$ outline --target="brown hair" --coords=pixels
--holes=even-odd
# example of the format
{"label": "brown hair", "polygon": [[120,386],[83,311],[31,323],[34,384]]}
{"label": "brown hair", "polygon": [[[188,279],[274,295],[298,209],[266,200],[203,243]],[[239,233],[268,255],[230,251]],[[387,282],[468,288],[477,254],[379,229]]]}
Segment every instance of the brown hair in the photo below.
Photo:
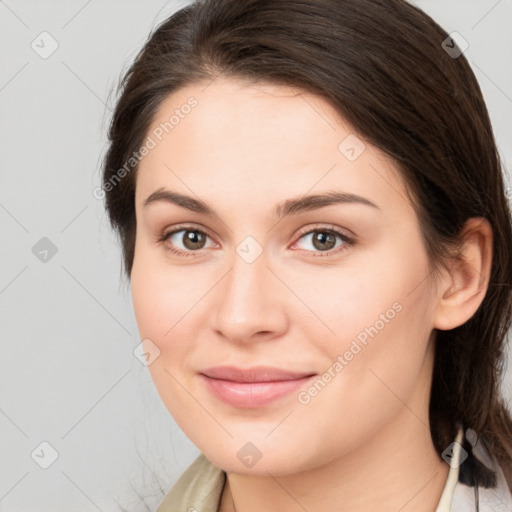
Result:
{"label": "brown hair", "polygon": [[437,331],[434,369],[430,402],[430,426],[434,444],[439,454],[454,440],[456,422],[471,428],[489,444],[512,489],[512,420],[499,391],[504,365],[504,344],[511,321],[512,233],[510,209],[505,196],[503,174],[488,114],[478,83],[464,55],[450,54],[443,42],[450,36],[424,12],[402,0],[202,0],[179,10],[155,29],[120,83],[121,93],[110,124],[109,145],[103,164],[103,183],[110,222],[121,238],[126,275],[130,277],[134,253],[136,222],[134,201],[137,165],[133,164],[121,179],[113,180],[142,144],[161,102],[171,93],[188,84],[212,80],[220,74],[241,79],[294,86],[322,96],[346,119],[360,136],[392,157],[405,179],[419,219],[425,245],[434,273],[458,248],[458,235],[467,218],[487,217],[493,229],[493,255],[491,275],[486,296],[474,316],[463,325],[449,331]]}

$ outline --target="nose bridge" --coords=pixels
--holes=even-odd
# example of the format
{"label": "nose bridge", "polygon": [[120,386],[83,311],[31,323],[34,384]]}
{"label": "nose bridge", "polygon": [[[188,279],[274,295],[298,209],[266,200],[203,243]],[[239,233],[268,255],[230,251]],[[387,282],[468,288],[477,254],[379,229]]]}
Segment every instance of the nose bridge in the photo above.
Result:
{"label": "nose bridge", "polygon": [[230,270],[219,292],[216,313],[216,328],[223,333],[226,337],[240,340],[249,339],[254,333],[276,331],[283,327],[282,311],[276,305],[277,295],[273,290],[272,279],[272,272],[266,267],[269,263],[267,255],[262,246],[248,236],[236,248],[233,256]]}
{"label": "nose bridge", "polygon": [[227,277],[227,282],[223,291],[224,295],[222,302],[234,313],[236,312],[245,316],[249,308],[256,309],[263,298],[259,295],[265,292],[262,285],[268,281],[268,271],[267,266],[268,262],[262,247],[259,253],[253,243],[243,242],[236,248],[236,254],[233,255],[231,269]]}

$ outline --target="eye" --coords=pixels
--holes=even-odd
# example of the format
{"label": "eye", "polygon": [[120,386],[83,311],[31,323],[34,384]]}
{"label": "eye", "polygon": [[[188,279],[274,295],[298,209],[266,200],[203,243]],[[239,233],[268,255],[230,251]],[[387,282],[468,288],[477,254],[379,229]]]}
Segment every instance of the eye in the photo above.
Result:
{"label": "eye", "polygon": [[205,248],[207,248],[206,243],[210,237],[206,232],[190,226],[178,226],[178,228],[164,234],[157,240],[160,242],[167,242],[169,246],[166,248],[172,253],[184,256],[195,256],[193,253]]}
{"label": "eye", "polygon": [[[355,245],[355,240],[343,233],[331,227],[327,228],[323,227],[317,227],[319,228],[311,229],[303,234],[299,239],[291,248],[295,248],[302,239],[306,242],[301,248],[309,252],[317,252],[312,256],[327,256],[348,249],[348,247]],[[318,254],[320,253],[327,253],[325,254]]]}
{"label": "eye", "polygon": [[[329,256],[343,251],[356,244],[355,240],[335,228],[322,226],[303,232],[297,242],[294,243],[291,248],[294,249],[299,245],[302,240],[306,242],[303,246],[299,248],[308,252],[314,252],[313,256]],[[214,244],[207,245],[207,241],[212,238],[204,231],[191,226],[177,226],[171,231],[165,233],[158,237],[158,241],[166,243],[166,250],[174,254],[187,257],[194,257],[200,250],[216,245]]]}

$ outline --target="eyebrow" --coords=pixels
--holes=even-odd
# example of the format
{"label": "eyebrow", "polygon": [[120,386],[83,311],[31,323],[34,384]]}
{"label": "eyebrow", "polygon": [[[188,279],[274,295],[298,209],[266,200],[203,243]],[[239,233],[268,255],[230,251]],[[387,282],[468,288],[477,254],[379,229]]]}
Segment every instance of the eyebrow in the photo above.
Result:
{"label": "eyebrow", "polygon": [[[355,194],[337,191],[331,191],[324,193],[288,199],[274,207],[274,215],[279,218],[307,211],[311,211],[335,204],[360,204],[372,207],[380,210],[379,206],[368,199]],[[210,217],[218,217],[217,213],[206,203],[198,199],[172,191],[160,188],[148,196],[143,203],[144,207],[157,202],[167,202]]]}

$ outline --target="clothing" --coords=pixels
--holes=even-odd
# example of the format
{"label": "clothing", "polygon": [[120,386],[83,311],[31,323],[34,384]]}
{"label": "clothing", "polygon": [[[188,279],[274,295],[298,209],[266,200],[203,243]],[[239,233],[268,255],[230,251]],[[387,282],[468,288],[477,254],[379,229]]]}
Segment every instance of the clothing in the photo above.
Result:
{"label": "clothing", "polygon": [[[435,512],[512,512],[512,496],[505,479],[503,472],[482,441],[471,428],[465,431],[458,424],[456,439],[442,454],[443,459],[450,464],[447,480]],[[156,512],[218,512],[221,497],[226,479],[226,473],[212,464],[202,453],[188,468],[174,485],[159,505]]]}

